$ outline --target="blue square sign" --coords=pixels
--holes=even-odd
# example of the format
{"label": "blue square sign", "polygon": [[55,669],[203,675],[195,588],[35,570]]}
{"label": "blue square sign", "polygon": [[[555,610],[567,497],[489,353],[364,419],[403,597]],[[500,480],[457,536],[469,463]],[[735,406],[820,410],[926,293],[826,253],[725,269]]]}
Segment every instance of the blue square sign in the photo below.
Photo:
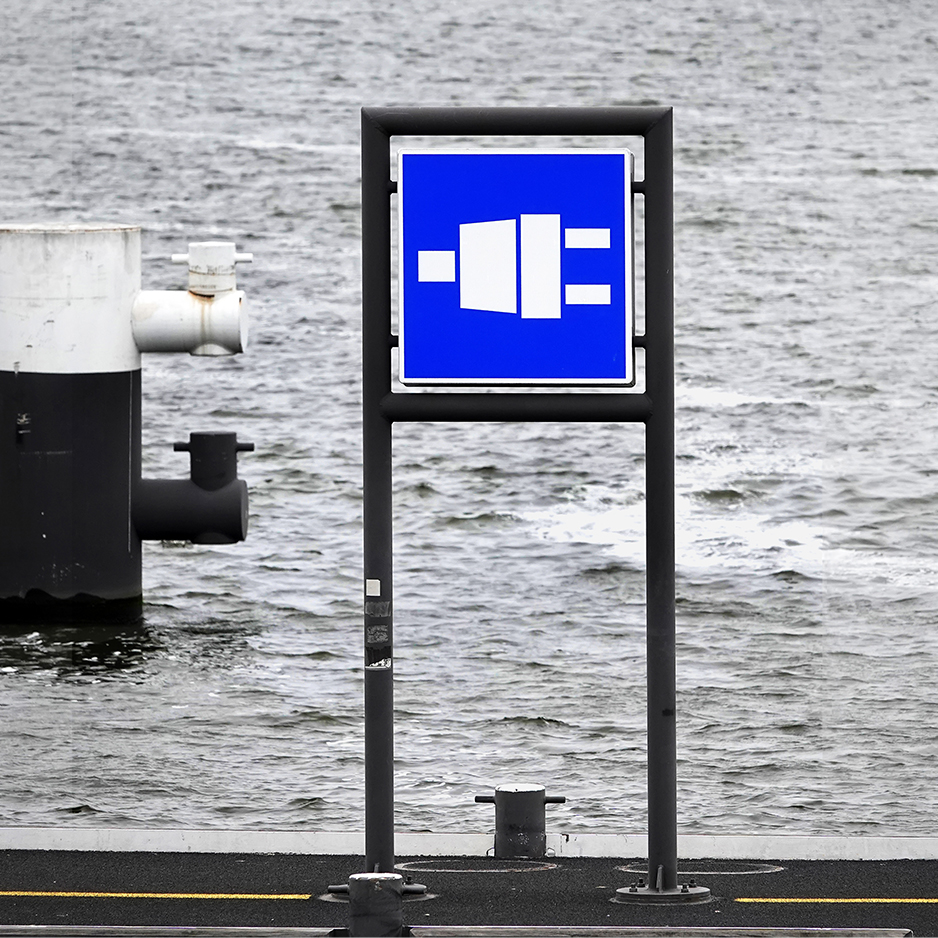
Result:
{"label": "blue square sign", "polygon": [[402,150],[399,157],[400,291],[400,379],[406,385],[634,385],[633,296],[632,154],[626,150],[440,150]]}

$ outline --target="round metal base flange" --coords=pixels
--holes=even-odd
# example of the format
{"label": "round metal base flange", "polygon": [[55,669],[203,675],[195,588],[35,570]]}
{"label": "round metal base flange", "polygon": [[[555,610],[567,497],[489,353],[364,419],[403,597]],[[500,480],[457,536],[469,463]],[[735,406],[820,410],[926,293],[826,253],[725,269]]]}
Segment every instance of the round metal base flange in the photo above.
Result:
{"label": "round metal base flange", "polygon": [[710,889],[706,887],[685,885],[674,889],[660,891],[643,886],[633,886],[617,888],[615,896],[610,900],[617,903],[648,905],[673,905],[703,903],[711,901],[711,894]]}
{"label": "round metal base flange", "polygon": [[[429,892],[426,885],[417,883],[405,883],[402,892],[402,902],[407,902],[428,900],[437,898],[438,894]],[[349,904],[349,889],[347,884],[330,885],[327,892],[316,897],[322,901]]]}

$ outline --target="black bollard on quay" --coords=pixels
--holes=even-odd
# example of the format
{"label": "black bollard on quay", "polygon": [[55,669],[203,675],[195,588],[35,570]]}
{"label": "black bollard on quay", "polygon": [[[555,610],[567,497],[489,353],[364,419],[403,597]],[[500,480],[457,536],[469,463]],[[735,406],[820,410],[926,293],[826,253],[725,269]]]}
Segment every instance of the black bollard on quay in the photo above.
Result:
{"label": "black bollard on quay", "polygon": [[140,229],[132,225],[0,225],[0,622],[94,622],[136,619],[142,611],[141,540],[192,540],[199,543],[230,543],[245,538],[247,527],[247,489],[236,477],[235,452],[251,448],[231,434],[193,434],[188,445],[192,458],[192,479],[167,482],[141,479],[141,352],[186,352],[203,357],[241,353],[246,345],[246,301],[235,282],[235,263],[252,259],[229,242],[192,243],[187,254],[172,257],[189,267],[188,291],[142,291]]}
{"label": "black bollard on quay", "polygon": [[379,936],[401,936],[403,931],[403,875],[391,873],[363,873],[350,875],[348,887],[349,907],[349,938],[375,938]]}
{"label": "black bollard on quay", "polygon": [[478,803],[494,803],[496,813],[495,858],[543,858],[546,854],[546,830],[545,803],[565,803],[565,796],[546,796],[544,786],[517,784],[497,787],[494,795],[477,795],[474,800]]}

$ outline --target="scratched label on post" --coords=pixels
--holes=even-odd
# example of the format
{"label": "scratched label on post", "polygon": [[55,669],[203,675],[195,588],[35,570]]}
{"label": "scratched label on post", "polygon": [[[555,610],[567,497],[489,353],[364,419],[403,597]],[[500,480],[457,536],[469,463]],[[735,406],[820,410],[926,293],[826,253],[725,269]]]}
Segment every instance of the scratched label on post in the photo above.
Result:
{"label": "scratched label on post", "polygon": [[384,645],[390,643],[390,634],[387,625],[368,625],[365,629],[365,640],[367,645]]}
{"label": "scratched label on post", "polygon": [[365,603],[364,611],[366,616],[370,616],[378,618],[385,618],[390,616],[390,609],[391,605],[390,601],[369,601]]}

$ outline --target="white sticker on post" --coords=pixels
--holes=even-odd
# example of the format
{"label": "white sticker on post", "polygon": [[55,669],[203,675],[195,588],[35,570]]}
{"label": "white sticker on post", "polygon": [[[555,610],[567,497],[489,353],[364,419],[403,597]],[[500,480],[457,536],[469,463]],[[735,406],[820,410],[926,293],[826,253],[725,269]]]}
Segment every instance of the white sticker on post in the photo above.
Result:
{"label": "white sticker on post", "polygon": [[366,596],[371,597],[380,597],[381,593],[381,579],[366,579]]}

